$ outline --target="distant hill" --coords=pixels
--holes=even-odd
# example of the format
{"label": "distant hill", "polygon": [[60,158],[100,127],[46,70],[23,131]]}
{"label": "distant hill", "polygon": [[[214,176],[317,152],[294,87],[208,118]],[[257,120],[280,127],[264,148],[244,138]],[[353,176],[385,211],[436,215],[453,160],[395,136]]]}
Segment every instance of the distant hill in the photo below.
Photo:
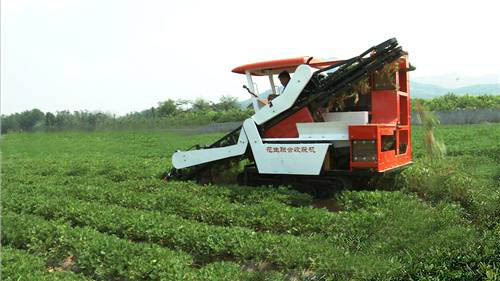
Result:
{"label": "distant hill", "polygon": [[477,84],[479,85],[474,85],[451,89],[454,93],[461,94],[479,95],[482,94],[500,94],[500,84]]}
{"label": "distant hill", "polygon": [[490,94],[500,94],[500,76],[497,74],[489,74],[475,77],[469,76],[464,76],[457,73],[450,73],[448,74],[438,75],[423,77],[415,77],[411,79],[411,93],[413,98],[430,98],[444,95],[448,93],[452,93],[460,95],[465,94],[475,95]]}
{"label": "distant hill", "polygon": [[500,74],[490,74],[479,76],[465,76],[458,73],[448,73],[448,74],[428,76],[418,77],[412,76],[411,81],[416,82],[427,84],[431,84],[445,88],[459,88],[472,85],[487,84],[493,84],[500,83]]}
{"label": "distant hill", "polygon": [[[432,84],[423,83],[411,81],[410,89],[412,98],[431,98],[446,95],[444,94],[451,93],[462,95],[467,94],[472,95],[495,94],[500,94],[500,83],[494,84],[480,84],[472,85],[456,88],[450,88],[439,86]],[[252,103],[250,98],[239,102],[242,107],[247,107]],[[267,98],[268,95],[272,93],[270,89],[258,95],[262,98]]]}
{"label": "distant hill", "polygon": [[467,94],[471,95],[494,94],[500,94],[500,84],[479,84],[467,86],[456,88],[448,88],[442,87],[435,85],[416,82],[411,82],[410,88],[411,92],[411,96],[414,98],[431,98],[444,95],[448,93],[452,93],[460,95]]}
{"label": "distant hill", "polygon": [[430,98],[438,96],[444,95],[449,92],[449,89],[432,84],[428,84],[410,81],[410,92],[412,97],[415,98]]}

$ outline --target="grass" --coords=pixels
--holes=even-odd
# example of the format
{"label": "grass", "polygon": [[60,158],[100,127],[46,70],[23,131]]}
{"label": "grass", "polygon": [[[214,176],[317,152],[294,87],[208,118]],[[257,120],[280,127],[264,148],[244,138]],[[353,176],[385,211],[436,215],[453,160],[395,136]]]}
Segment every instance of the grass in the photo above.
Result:
{"label": "grass", "polygon": [[390,280],[499,280],[500,272],[500,123],[462,126],[440,126],[434,134],[446,144],[447,154],[442,160],[427,158],[424,145],[424,130],[416,126],[412,132],[415,164],[401,173],[375,182],[375,189],[344,191],[337,195],[338,213],[310,207],[312,201],[309,196],[286,188],[242,187],[231,185],[200,185],[190,182],[164,182],[157,176],[171,167],[170,158],[175,149],[184,149],[196,144],[209,144],[221,135],[179,136],[163,132],[124,132],[8,134],[1,140],[2,158],[2,246],[2,276],[5,280],[32,279],[36,275],[39,280]]}

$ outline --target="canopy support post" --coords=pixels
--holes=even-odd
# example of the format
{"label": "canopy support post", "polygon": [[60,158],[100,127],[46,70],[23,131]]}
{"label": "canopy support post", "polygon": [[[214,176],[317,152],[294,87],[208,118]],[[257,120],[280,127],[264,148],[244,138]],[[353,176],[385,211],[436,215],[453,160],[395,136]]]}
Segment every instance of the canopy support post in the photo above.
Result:
{"label": "canopy support post", "polygon": [[[251,74],[249,70],[246,70],[245,72],[247,79],[248,87],[252,93],[255,93],[255,90],[251,75]],[[252,95],[252,100],[254,111],[256,112],[260,109],[258,103],[257,98],[253,96]]]}
{"label": "canopy support post", "polygon": [[276,88],[274,82],[273,76],[274,75],[270,74],[268,75],[272,91],[272,94],[275,95],[276,95]]}

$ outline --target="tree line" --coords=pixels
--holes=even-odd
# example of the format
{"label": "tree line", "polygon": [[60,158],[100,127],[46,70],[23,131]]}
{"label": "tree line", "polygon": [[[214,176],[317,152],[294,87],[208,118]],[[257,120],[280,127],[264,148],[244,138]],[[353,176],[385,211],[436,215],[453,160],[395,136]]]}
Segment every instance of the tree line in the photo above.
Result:
{"label": "tree line", "polygon": [[71,112],[67,110],[53,112],[44,112],[38,109],[34,109],[8,115],[1,115],[1,130],[2,134],[10,132],[43,132],[71,130],[86,130],[90,131],[104,129],[166,128],[175,126],[194,125],[201,125],[213,122],[241,121],[251,116],[252,112],[248,109],[241,108],[237,98],[229,96],[222,96],[218,102],[213,102],[200,98],[193,100],[185,100],[181,99],[175,100],[169,99],[158,104],[158,106],[138,112],[131,113],[118,117],[112,114],[100,112],[78,111]]}
{"label": "tree line", "polygon": [[458,95],[451,93],[441,96],[428,99],[424,99],[420,98],[412,99],[412,110],[415,110],[414,106],[416,103],[416,101],[422,105],[429,111],[456,111],[465,110],[488,109],[500,109],[500,95],[481,95],[477,96],[469,95]]}
{"label": "tree line", "polygon": [[[1,130],[2,134],[10,132],[23,132],[77,130],[85,130],[89,131],[111,129],[161,129],[191,125],[202,125],[210,123],[218,123],[234,121],[242,121],[249,117],[253,114],[253,109],[242,108],[235,97],[227,96],[222,96],[216,103],[199,98],[195,100],[171,99],[161,102],[155,107],[138,112],[131,113],[117,117],[112,114],[100,112],[78,111],[71,112],[66,110],[53,113],[49,112],[45,113],[38,109],[34,109],[18,113],[1,116]],[[412,99],[412,108],[418,100],[428,111],[452,111],[474,109],[500,109],[500,95],[484,95],[478,96],[449,94],[431,99]]]}

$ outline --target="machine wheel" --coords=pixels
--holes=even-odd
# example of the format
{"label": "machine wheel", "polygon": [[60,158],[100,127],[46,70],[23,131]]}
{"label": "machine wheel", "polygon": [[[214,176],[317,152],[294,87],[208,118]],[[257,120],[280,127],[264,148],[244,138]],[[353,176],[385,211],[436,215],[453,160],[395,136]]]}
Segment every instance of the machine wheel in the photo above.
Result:
{"label": "machine wheel", "polygon": [[349,178],[345,177],[335,177],[333,181],[334,188],[337,190],[347,189],[351,189],[352,187],[352,182]]}
{"label": "machine wheel", "polygon": [[237,177],[237,181],[240,186],[257,186],[261,185],[272,186],[288,185],[293,186],[297,191],[308,193],[317,198],[326,198],[330,197],[335,193],[343,190],[352,188],[352,182],[349,177],[339,176],[314,176],[300,177],[289,175],[265,175],[259,174],[255,166],[247,166]]}
{"label": "machine wheel", "polygon": [[237,175],[237,182],[239,186],[243,186],[248,184],[246,184],[245,176],[245,172],[242,172]]}
{"label": "machine wheel", "polygon": [[335,177],[324,181],[320,184],[316,183],[313,188],[314,192],[313,196],[314,195],[316,198],[328,198],[335,194],[335,193],[340,191],[342,190],[349,189],[353,186],[352,185],[351,181],[347,178],[343,177]]}

